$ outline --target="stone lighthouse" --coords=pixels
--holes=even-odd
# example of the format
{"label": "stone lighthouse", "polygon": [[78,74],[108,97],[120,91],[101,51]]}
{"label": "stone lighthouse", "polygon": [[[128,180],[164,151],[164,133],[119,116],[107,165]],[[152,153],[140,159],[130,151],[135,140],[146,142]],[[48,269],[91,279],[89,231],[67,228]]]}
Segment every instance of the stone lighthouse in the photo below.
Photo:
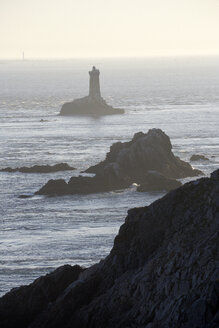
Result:
{"label": "stone lighthouse", "polygon": [[62,109],[61,107],[60,115],[64,115],[71,116],[69,115],[82,116],[101,116],[106,115],[123,114],[125,110],[118,108],[114,108],[106,103],[106,101],[101,97],[100,88],[100,84],[99,79],[100,71],[93,66],[91,71],[89,71],[89,95],[82,98],[76,99],[70,102],[63,104]]}
{"label": "stone lighthouse", "polygon": [[99,78],[100,72],[94,65],[91,71],[89,71],[90,78],[89,85],[89,96],[93,98],[101,98],[100,87]]}

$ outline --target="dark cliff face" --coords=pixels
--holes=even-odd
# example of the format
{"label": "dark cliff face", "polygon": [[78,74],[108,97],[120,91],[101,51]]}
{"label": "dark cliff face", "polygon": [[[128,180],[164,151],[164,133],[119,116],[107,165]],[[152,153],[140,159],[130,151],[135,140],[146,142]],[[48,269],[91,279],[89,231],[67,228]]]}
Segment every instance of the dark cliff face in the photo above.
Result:
{"label": "dark cliff face", "polygon": [[[105,260],[81,273],[78,279],[64,291],[60,290],[59,296],[30,320],[30,324],[21,327],[40,327],[45,328],[54,327],[91,327],[118,328],[116,327],[163,328],[215,328],[219,326],[219,206],[219,169],[208,178],[204,178],[188,183],[176,190],[169,193],[161,199],[146,207],[131,209],[115,240],[114,245],[109,255]],[[14,310],[14,306],[21,295],[25,296],[21,288],[16,290],[16,296],[12,292],[2,298],[0,304],[0,327],[15,327],[9,323],[12,316],[14,321],[19,312]],[[20,313],[24,312],[35,304],[30,297],[27,302],[20,305]],[[8,325],[2,325],[2,318],[8,321]],[[6,301],[8,305],[6,315],[4,311]]]}
{"label": "dark cliff face", "polygon": [[0,328],[28,327],[31,322],[36,319],[38,315],[47,309],[48,305],[56,300],[71,283],[75,281],[83,270],[80,266],[76,265],[75,266],[65,265],[60,267],[51,273],[37,279],[33,283],[28,286],[23,286],[19,288],[14,288],[7,294],[0,299]]}

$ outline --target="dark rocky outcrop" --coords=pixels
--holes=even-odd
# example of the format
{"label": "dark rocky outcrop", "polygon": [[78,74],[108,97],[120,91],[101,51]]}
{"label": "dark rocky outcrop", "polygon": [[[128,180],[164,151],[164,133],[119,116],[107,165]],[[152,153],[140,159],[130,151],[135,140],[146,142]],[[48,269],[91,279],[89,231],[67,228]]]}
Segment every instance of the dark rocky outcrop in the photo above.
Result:
{"label": "dark rocky outcrop", "polygon": [[[24,324],[21,328],[60,328],[66,328],[70,327],[79,328],[121,328],[125,327],[142,328],[215,328],[219,326],[219,193],[219,169],[208,178],[204,178],[188,183],[146,207],[131,209],[115,240],[114,245],[108,257],[104,260],[81,273],[78,279],[50,303],[46,309],[37,316],[33,316],[30,325]],[[16,297],[12,297],[13,291],[2,298],[0,302],[0,327],[12,328],[1,324],[12,318],[15,323],[20,314],[28,312],[27,302],[22,302],[23,288],[16,289]],[[9,304],[5,301],[10,299]]]}
{"label": "dark rocky outcrop", "polygon": [[65,116],[71,116],[75,115],[76,116],[102,116],[107,115],[124,114],[124,110],[119,108],[114,108],[106,103],[106,101],[101,97],[96,98],[91,96],[87,96],[79,99],[75,99],[74,101],[66,103],[62,106],[60,113],[60,115]]}
{"label": "dark rocky outcrop", "polygon": [[113,177],[103,176],[98,175],[94,177],[88,177],[80,176],[71,178],[68,183],[62,179],[55,180],[51,179],[38,191],[34,194],[45,195],[53,195],[53,196],[57,195],[78,194],[86,194],[102,192],[106,192],[114,190],[122,189],[127,188],[130,184],[116,177],[111,176]]}
{"label": "dark rocky outcrop", "polygon": [[[203,172],[193,169],[190,164],[181,160],[172,153],[172,146],[169,138],[161,129],[151,129],[145,134],[141,132],[135,134],[131,141],[122,143],[118,142],[112,145],[109,152],[106,156],[106,159],[98,164],[87,169],[85,173],[94,173],[96,177],[74,177],[67,183],[63,180],[55,181],[51,180],[36,193],[39,194],[50,194],[54,195],[73,194],[77,193],[82,194],[108,191],[127,188],[134,183],[146,185],[150,185],[150,190],[154,190],[158,187],[157,178],[154,174],[154,187],[152,176],[148,172],[152,170],[162,175],[166,178],[172,179],[197,176]],[[179,183],[175,182],[175,186],[179,186]],[[163,184],[161,190],[163,190]]]}
{"label": "dark rocky outcrop", "polygon": [[49,165],[35,165],[31,167],[27,167],[13,168],[8,167],[6,168],[0,169],[1,172],[13,172],[32,173],[51,173],[60,171],[75,170],[75,168],[70,166],[66,163],[59,163],[61,164]]}
{"label": "dark rocky outcrop", "polygon": [[23,199],[31,198],[33,195],[31,194],[22,194],[18,196],[18,198]]}
{"label": "dark rocky outcrop", "polygon": [[137,187],[137,191],[141,192],[160,191],[162,190],[167,191],[173,190],[181,186],[182,185],[181,182],[177,181],[177,180],[164,177],[163,175],[155,171],[148,171],[148,172],[145,176],[145,184],[143,181],[140,186]]}
{"label": "dark rocky outcrop", "polygon": [[90,173],[102,173],[107,167],[111,166],[116,174],[125,177],[131,178],[132,182],[141,183],[147,171],[156,171],[169,178],[181,178],[197,176],[202,173],[198,170],[194,170],[189,163],[187,163],[181,160],[172,153],[172,146],[169,138],[161,129],[150,129],[147,134],[142,132],[136,133],[131,141],[122,143],[118,142],[112,145],[109,152],[108,152],[104,161],[92,167],[88,168],[85,172]]}
{"label": "dark rocky outcrop", "polygon": [[7,294],[0,299],[0,328],[28,327],[31,322],[36,319],[38,315],[42,313],[48,306],[50,302],[54,302],[65,289],[78,278],[79,275],[84,269],[77,265],[73,266],[65,265],[60,267],[51,273],[39,278],[28,286],[23,286],[19,288],[14,288]]}
{"label": "dark rocky outcrop", "polygon": [[195,154],[191,156],[190,161],[196,161],[203,160],[208,161],[209,159],[203,155]]}

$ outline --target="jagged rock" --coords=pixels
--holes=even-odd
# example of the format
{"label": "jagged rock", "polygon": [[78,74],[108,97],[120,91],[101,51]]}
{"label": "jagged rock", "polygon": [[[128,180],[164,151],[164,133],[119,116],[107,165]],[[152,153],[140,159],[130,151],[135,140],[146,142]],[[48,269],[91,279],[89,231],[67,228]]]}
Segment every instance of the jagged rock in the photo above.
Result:
{"label": "jagged rock", "polygon": [[156,171],[168,178],[180,178],[191,177],[203,174],[201,171],[193,169],[190,164],[181,160],[172,153],[172,146],[169,138],[161,129],[150,129],[147,134],[140,132],[135,134],[131,141],[122,143],[118,142],[114,144],[110,147],[110,152],[106,154],[106,159],[98,164],[87,169],[85,172],[90,173],[102,173],[105,168],[109,165],[113,165],[115,173],[122,177],[127,178],[133,182],[140,183],[145,177],[146,172],[151,171]]}
{"label": "jagged rock", "polygon": [[83,116],[83,115],[90,116],[101,116],[106,115],[123,114],[124,110],[122,109],[114,108],[106,103],[106,101],[101,97],[100,88],[99,77],[100,73],[98,69],[97,70],[94,65],[92,71],[89,72],[90,78],[90,84],[89,95],[80,99],[76,99],[72,102],[66,103],[61,107],[60,115],[70,116],[74,115],[78,115]]}
{"label": "jagged rock", "polygon": [[75,170],[75,168],[70,166],[66,163],[59,163],[61,164],[49,165],[35,165],[31,167],[27,167],[13,168],[8,167],[6,168],[0,169],[1,172],[13,172],[32,173],[50,173],[54,172],[71,170]]}
{"label": "jagged rock", "polygon": [[[219,169],[208,178],[203,178],[186,184],[146,207],[131,209],[114,242],[114,246],[109,255],[105,260],[81,273],[76,281],[66,289],[42,312],[37,317],[33,316],[29,328],[66,328],[70,327],[79,328],[121,328],[126,327],[141,328],[145,327],[156,328],[218,328],[219,316],[219,205]],[[10,293],[2,298],[0,302],[0,326],[6,328],[1,323],[12,318],[14,322],[25,309],[28,314],[27,303],[22,304],[22,311],[17,305],[17,301],[22,293],[22,287],[16,290],[17,296],[15,300]],[[10,295],[10,305],[5,312],[5,302]],[[21,328],[26,328],[25,323]]]}
{"label": "jagged rock", "polygon": [[203,160],[208,161],[209,159],[203,155],[195,154],[191,156],[190,161],[196,161]]}
{"label": "jagged rock", "polygon": [[[87,169],[85,173],[95,173],[95,177],[74,177],[67,183],[63,180],[56,181],[51,180],[36,193],[39,194],[58,195],[71,194],[85,194],[109,191],[127,188],[134,183],[147,186],[147,190],[167,190],[178,187],[180,183],[169,179],[181,178],[203,174],[201,171],[193,169],[190,164],[185,162],[174,156],[171,150],[172,148],[169,137],[160,129],[151,129],[145,134],[141,132],[135,134],[133,138],[130,142],[117,142],[110,147],[110,152],[106,154],[106,159],[98,164]],[[147,174],[151,171],[156,171],[157,175]]]}
{"label": "jagged rock", "polygon": [[27,327],[37,316],[47,309],[48,305],[59,297],[67,287],[77,279],[79,275],[84,269],[77,265],[73,266],[65,265],[60,267],[51,273],[39,278],[28,286],[23,286],[19,288],[15,288],[0,299],[0,324],[1,328]]}
{"label": "jagged rock", "polygon": [[137,191],[141,192],[158,191],[164,190],[167,191],[173,190],[181,186],[182,185],[181,182],[177,181],[177,180],[164,177],[163,175],[155,171],[148,171],[148,172],[145,176],[145,182],[144,182],[139,186],[137,187]]}
{"label": "jagged rock", "polygon": [[107,176],[101,177],[102,176],[88,177],[80,176],[78,177],[72,177],[67,184],[64,179],[55,180],[51,179],[38,191],[34,194],[45,195],[56,195],[79,194],[88,194],[92,193],[105,192],[126,188],[130,185],[119,179],[114,179],[110,177],[109,180]]}
{"label": "jagged rock", "polygon": [[70,193],[70,191],[68,187],[68,184],[64,181],[66,180],[61,179],[57,179],[57,180],[52,179],[48,181],[46,185],[41,188],[36,194],[41,194],[58,195],[64,195]]}

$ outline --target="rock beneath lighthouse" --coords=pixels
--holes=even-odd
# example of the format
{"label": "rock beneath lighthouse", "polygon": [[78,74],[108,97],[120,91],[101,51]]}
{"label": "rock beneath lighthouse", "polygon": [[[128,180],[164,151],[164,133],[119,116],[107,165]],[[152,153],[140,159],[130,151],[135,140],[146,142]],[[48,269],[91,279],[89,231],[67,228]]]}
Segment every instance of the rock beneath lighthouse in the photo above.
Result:
{"label": "rock beneath lighthouse", "polygon": [[79,99],[75,99],[74,101],[66,103],[62,106],[60,113],[60,115],[65,116],[97,116],[111,115],[120,114],[124,114],[124,110],[119,108],[114,108],[106,103],[106,102],[102,97],[98,97],[96,98],[91,96],[87,96]]}

